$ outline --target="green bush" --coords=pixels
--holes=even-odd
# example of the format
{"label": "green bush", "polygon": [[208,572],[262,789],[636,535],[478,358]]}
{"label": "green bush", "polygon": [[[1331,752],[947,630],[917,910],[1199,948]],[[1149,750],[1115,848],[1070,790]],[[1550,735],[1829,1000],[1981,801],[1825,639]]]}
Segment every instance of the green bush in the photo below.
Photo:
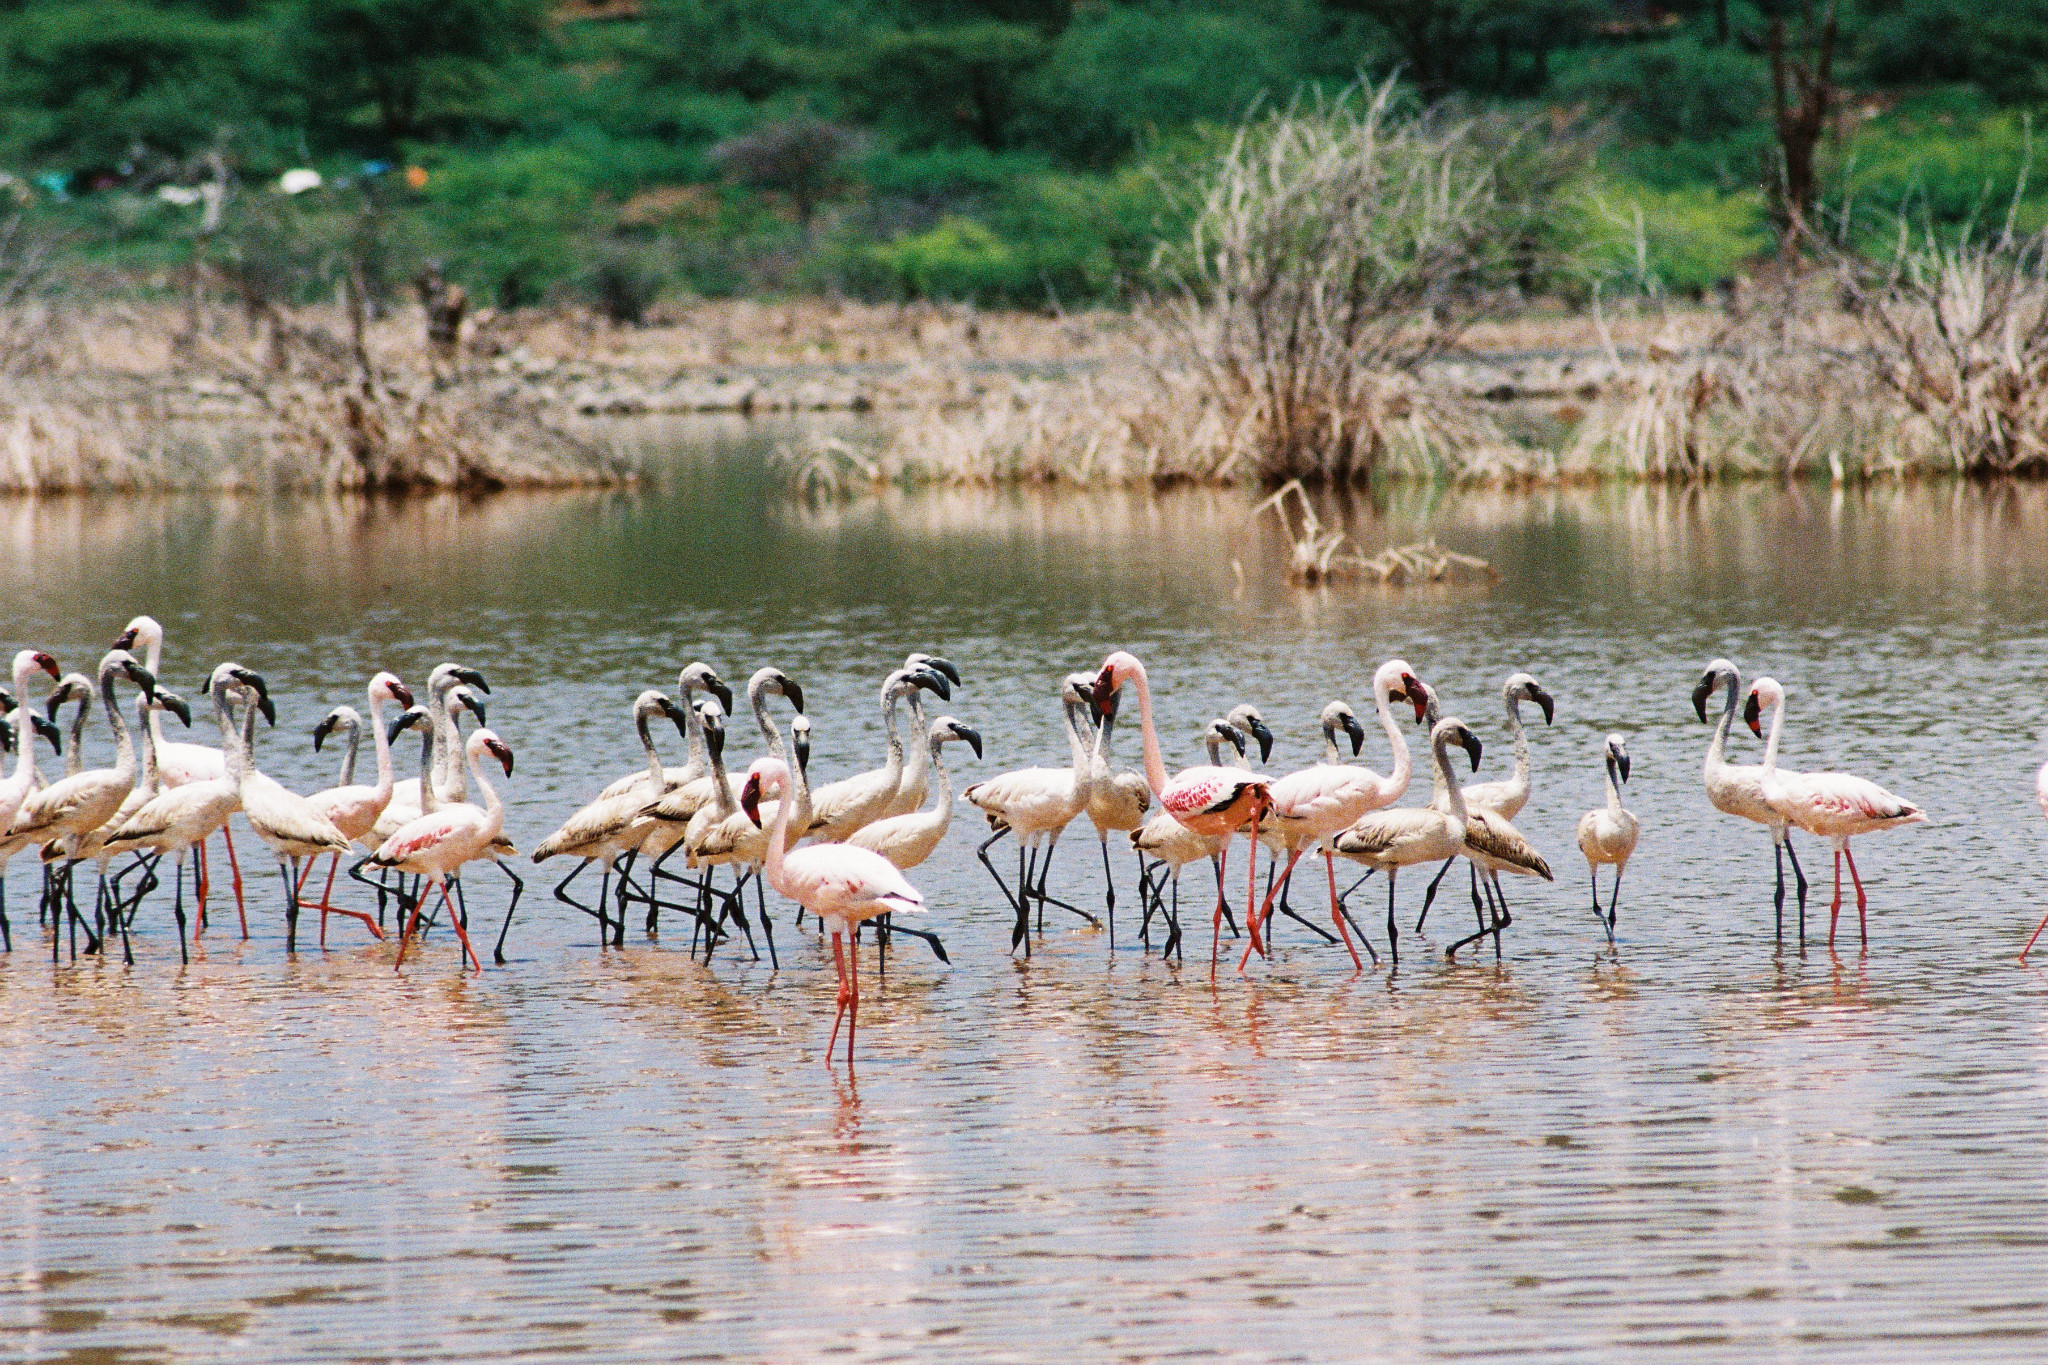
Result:
{"label": "green bush", "polygon": [[1770,251],[1776,242],[1765,198],[1757,189],[1725,194],[1705,185],[1667,189],[1627,179],[1592,180],[1561,201],[1565,232],[1580,274],[1587,280],[1611,287],[1697,294],[1735,276],[1744,262]]}

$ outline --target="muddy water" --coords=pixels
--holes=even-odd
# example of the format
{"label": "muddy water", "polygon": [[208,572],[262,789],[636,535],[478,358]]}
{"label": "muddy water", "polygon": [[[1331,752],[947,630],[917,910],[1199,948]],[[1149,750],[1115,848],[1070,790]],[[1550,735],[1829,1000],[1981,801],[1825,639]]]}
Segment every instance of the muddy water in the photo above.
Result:
{"label": "muddy water", "polygon": [[[829,958],[775,906],[782,970],[730,948],[707,968],[678,929],[610,951],[532,868],[505,966],[465,980],[443,934],[401,973],[352,925],[288,958],[275,879],[252,878],[248,941],[223,916],[182,970],[165,904],[144,908],[135,961],[49,961],[24,858],[10,880],[18,951],[0,966],[0,1331],[14,1359],[86,1361],[769,1358],[1561,1358],[2038,1359],[2048,1318],[2048,972],[2012,960],[2048,895],[2031,786],[2048,664],[2048,500],[2037,493],[1726,490],[1417,498],[1331,508],[1369,548],[1429,534],[1500,566],[1492,589],[1283,588],[1277,546],[1234,495],[1078,498],[971,493],[817,506],[788,503],[748,460],[686,449],[654,485],[632,493],[380,506],[239,499],[48,503],[0,509],[0,569],[14,637],[86,667],[136,610],[167,624],[166,682],[190,693],[213,661],[236,656],[269,676],[283,712],[258,757],[302,790],[331,780],[306,731],[380,665],[417,682],[444,656],[488,673],[494,725],[519,751],[508,823],[524,846],[636,757],[625,707],[699,656],[736,681],[774,661],[807,688],[823,778],[872,765],[881,749],[873,688],[908,648],[941,648],[968,677],[947,708],[989,738],[981,773],[1058,758],[1056,678],[1126,644],[1150,663],[1174,762],[1209,715],[1254,699],[1280,734],[1276,772],[1311,760],[1315,711],[1398,652],[1488,739],[1484,775],[1505,771],[1499,680],[1527,667],[1558,697],[1556,724],[1533,736],[1537,794],[1519,823],[1557,868],[1556,885],[1517,882],[1504,959],[1446,964],[1440,950],[1469,908],[1455,896],[1390,970],[1366,971],[1289,923],[1272,962],[1210,982],[1204,940],[1171,965],[1131,941],[1132,867],[1120,849],[1118,945],[1066,915],[1021,957],[963,820],[917,878],[954,965],[911,945],[867,981],[858,1071],[819,1064],[832,1009]],[[1786,762],[1874,775],[1931,810],[1931,824],[1867,840],[1871,947],[1773,944],[1767,840],[1706,806],[1688,687],[1720,652],[1793,685]],[[1618,952],[1594,927],[1571,829],[1601,794],[1597,746],[1610,728],[1629,735],[1643,839],[1622,895]],[[1077,828],[1054,864],[1053,888],[1098,909],[1099,853]],[[504,883],[473,876],[472,909],[496,925]],[[1384,891],[1372,881],[1358,902],[1384,954]],[[1421,878],[1399,889],[1406,934]]]}

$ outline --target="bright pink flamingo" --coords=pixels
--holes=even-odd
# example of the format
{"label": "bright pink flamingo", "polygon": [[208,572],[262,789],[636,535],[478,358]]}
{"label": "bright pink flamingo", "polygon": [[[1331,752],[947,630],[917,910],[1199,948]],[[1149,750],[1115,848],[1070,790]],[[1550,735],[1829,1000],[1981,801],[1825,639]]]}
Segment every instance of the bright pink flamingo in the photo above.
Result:
{"label": "bright pink flamingo", "polygon": [[[1127,682],[1135,684],[1139,696],[1145,775],[1162,809],[1193,832],[1220,839],[1218,872],[1219,894],[1212,927],[1212,975],[1218,960],[1223,909],[1222,877],[1231,837],[1242,829],[1249,832],[1247,907],[1256,899],[1256,853],[1259,822],[1272,805],[1268,781],[1250,770],[1208,765],[1190,767],[1169,779],[1157,737],[1147,675],[1142,662],[1126,651],[1115,651],[1106,658],[1095,681],[1093,695],[1098,712]],[[1247,917],[1252,947],[1263,952],[1259,920]]]}
{"label": "bright pink flamingo", "polygon": [[1846,857],[1856,892],[1860,941],[1867,947],[1867,898],[1848,846],[1851,837],[1927,820],[1924,810],[1866,779],[1842,772],[1779,773],[1775,766],[1778,741],[1784,719],[1785,690],[1773,679],[1764,676],[1752,682],[1746,708],[1752,729],[1759,730],[1758,711],[1765,706],[1775,711],[1762,778],[1763,797],[1773,810],[1810,834],[1827,839],[1834,848],[1834,893],[1831,909],[1829,947],[1833,946],[1842,897],[1840,872]]}
{"label": "bright pink flamingo", "polygon": [[[1404,794],[1412,773],[1411,756],[1390,705],[1396,698],[1414,702],[1420,720],[1425,690],[1406,662],[1398,659],[1382,664],[1373,675],[1372,690],[1378,718],[1388,738],[1394,761],[1390,775],[1384,777],[1362,766],[1327,762],[1286,775],[1270,784],[1272,827],[1290,852],[1278,886],[1284,886],[1297,861],[1312,847],[1320,847],[1326,862],[1333,921],[1358,970],[1364,968],[1350,936],[1337,892],[1333,855],[1329,840],[1365,815],[1393,804]],[[1255,919],[1262,927],[1269,922],[1277,886],[1267,896]],[[1252,949],[1248,945],[1238,970],[1243,971]]]}
{"label": "bright pink flamingo", "polygon": [[468,862],[483,856],[503,827],[504,803],[479,769],[482,756],[487,752],[498,760],[508,778],[514,767],[514,752],[488,728],[479,727],[464,746],[469,775],[486,797],[482,808],[466,801],[443,803],[433,812],[411,820],[388,838],[369,859],[373,864],[426,878],[399,946],[396,966],[402,968],[406,945],[417,926],[429,890],[437,886],[465,953],[479,975],[482,966],[466,934],[466,929],[450,898],[446,881]]}
{"label": "bright pink flamingo", "polygon": [[[841,1019],[848,1024],[848,1066],[852,1066],[859,998],[857,962],[849,968],[843,940],[855,933],[862,922],[895,912],[923,912],[923,897],[888,859],[875,851],[848,844],[816,844],[793,850],[786,848],[792,809],[801,802],[793,798],[779,800],[765,855],[765,878],[778,893],[817,915],[831,937],[838,980],[838,1008],[826,1055],[830,1063]],[[763,756],[750,767],[740,795],[740,807],[757,828],[761,826],[760,804],[763,799],[784,797],[791,780],[787,764],[772,756]]]}
{"label": "bright pink flamingo", "polygon": [[[2048,764],[2044,764],[2037,774],[2036,783],[2036,798],[2044,814],[2048,816]],[[2040,936],[2044,928],[2048,928],[2048,916],[2044,916],[2020,955],[2020,961],[2024,963],[2028,954]],[[17,673],[19,670],[19,658],[17,658]]]}

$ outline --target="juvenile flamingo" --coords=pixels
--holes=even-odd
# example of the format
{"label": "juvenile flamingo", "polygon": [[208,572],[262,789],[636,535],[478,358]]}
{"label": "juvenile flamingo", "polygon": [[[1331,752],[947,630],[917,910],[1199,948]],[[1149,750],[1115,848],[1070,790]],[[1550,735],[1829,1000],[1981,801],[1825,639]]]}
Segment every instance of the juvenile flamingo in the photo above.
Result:
{"label": "juvenile flamingo", "polygon": [[880,689],[880,707],[886,731],[886,756],[884,765],[817,788],[811,797],[812,819],[808,833],[819,842],[842,842],[865,825],[889,815],[905,779],[905,752],[896,717],[900,699],[920,689],[931,690],[942,699],[950,699],[949,678],[934,670],[899,669],[889,675]]}
{"label": "juvenile flamingo", "polygon": [[[0,785],[0,831],[6,830],[12,823],[22,804],[35,789],[36,777],[33,749],[34,734],[30,727],[18,726],[17,741],[19,748],[15,769]],[[16,714],[48,723],[46,718],[34,716],[26,701],[28,684],[37,671],[47,672],[54,680],[61,676],[58,664],[50,654],[39,650],[20,650],[14,657],[12,671],[15,695],[20,699]],[[5,911],[5,873],[8,851],[0,847],[0,946],[11,953],[11,931]],[[24,837],[16,847],[25,847],[29,841]]]}
{"label": "juvenile flamingo", "polygon": [[[356,718],[350,733],[348,754],[338,785],[307,796],[308,804],[353,842],[366,838],[389,803],[395,786],[389,737],[384,724],[384,706],[390,701],[409,709],[413,704],[412,694],[395,674],[380,670],[365,687],[377,764],[377,779],[374,785],[356,784],[352,778],[362,722],[350,708],[339,708],[314,729],[314,748],[319,751],[326,736],[350,717]],[[332,905],[331,897],[341,854],[335,853],[318,907],[320,911],[319,945],[324,949],[327,919],[334,912],[361,920],[377,939],[384,936],[371,914]],[[308,878],[315,864],[307,863]]]}
{"label": "juvenile flamingo", "polygon": [[[477,974],[483,967],[467,936],[466,929],[449,896],[448,881],[466,863],[486,855],[503,824],[503,802],[479,767],[486,752],[500,763],[507,778],[513,773],[514,756],[510,748],[485,726],[477,728],[463,747],[469,774],[485,797],[483,808],[466,801],[445,803],[432,813],[415,819],[390,836],[370,858],[376,865],[425,878],[428,889],[438,888],[463,950]],[[410,920],[402,933],[395,968],[401,970],[407,945],[416,928],[428,896],[424,890],[414,901]]]}
{"label": "juvenile flamingo", "polygon": [[351,840],[304,797],[285,788],[258,768],[254,756],[255,716],[260,712],[273,725],[275,712],[269,701],[266,680],[251,670],[239,667],[232,676],[255,693],[258,703],[244,714],[239,746],[229,755],[228,776],[237,782],[242,812],[257,836],[274,852],[285,889],[287,952],[295,952],[302,861],[327,853],[348,852]]}
{"label": "juvenile flamingo", "polygon": [[1333,839],[1336,853],[1387,873],[1388,886],[1387,924],[1392,962],[1398,963],[1398,933],[1395,915],[1395,884],[1400,868],[1419,865],[1465,854],[1469,812],[1447,751],[1453,742],[1465,749],[1475,772],[1483,752],[1480,740],[1457,717],[1435,721],[1430,734],[1432,762],[1447,797],[1441,805],[1380,810],[1367,815]]}
{"label": "juvenile flamingo", "polygon": [[[1271,783],[1271,821],[1290,853],[1280,876],[1284,886],[1301,856],[1314,846],[1323,850],[1329,882],[1331,918],[1358,971],[1363,969],[1339,901],[1330,839],[1370,812],[1390,806],[1405,793],[1412,771],[1410,753],[1391,708],[1393,700],[1421,696],[1421,684],[1406,661],[1395,659],[1382,664],[1371,679],[1376,714],[1387,737],[1394,760],[1390,774],[1384,777],[1362,766],[1325,762],[1283,777]],[[1270,890],[1255,919],[1261,927],[1271,918],[1273,894]],[[1240,963],[1241,972],[1252,954],[1249,945]]]}
{"label": "juvenile flamingo", "polygon": [[[1247,877],[1247,906],[1256,898],[1256,853],[1260,820],[1272,806],[1269,785],[1261,776],[1233,768],[1206,765],[1189,768],[1170,778],[1166,772],[1157,736],[1148,678],[1143,664],[1130,652],[1118,650],[1106,657],[1094,685],[1094,700],[1099,711],[1124,684],[1134,684],[1138,692],[1146,776],[1162,809],[1194,832],[1220,837],[1219,871],[1227,865],[1230,837],[1240,831],[1248,832]],[[1223,907],[1220,875],[1219,894],[1212,926],[1212,975],[1219,960]],[[1258,924],[1248,915],[1248,927],[1254,948],[1261,945]]]}
{"label": "juvenile flamingo", "polygon": [[799,803],[787,793],[791,774],[783,760],[765,756],[751,765],[740,796],[741,809],[758,828],[761,824],[760,802],[766,797],[780,797],[765,854],[765,878],[781,894],[819,917],[832,941],[838,984],[838,1010],[826,1053],[829,1064],[842,1018],[848,1025],[847,1061],[852,1066],[859,1005],[857,960],[850,971],[843,939],[857,933],[859,924],[888,913],[924,911],[924,899],[887,858],[871,850],[847,844],[817,844],[793,850],[787,848],[791,811]]}
{"label": "juvenile flamingo", "polygon": [[[1775,916],[1777,941],[1783,943],[1784,861],[1789,856],[1797,883],[1799,943],[1804,946],[1808,884],[1789,836],[1789,820],[1773,808],[1763,795],[1763,765],[1734,765],[1725,761],[1724,750],[1741,698],[1741,678],[1736,666],[1724,657],[1711,661],[1691,697],[1700,721],[1707,721],[1706,701],[1717,687],[1725,687],[1725,704],[1703,764],[1703,780],[1709,800],[1720,811],[1764,825],[1772,835],[1776,868]],[[1768,752],[1766,760],[1775,763],[1775,752]],[[1791,773],[1781,770],[1779,776],[1790,777]]]}
{"label": "juvenile flamingo", "polygon": [[[1610,948],[1614,945],[1614,929],[1620,881],[1638,840],[1639,821],[1621,805],[1620,786],[1630,778],[1630,761],[1623,736],[1609,733],[1603,744],[1606,794],[1606,806],[1585,812],[1577,826],[1577,842],[1589,865],[1594,911],[1606,932]],[[1603,915],[1598,898],[1597,869],[1601,864],[1615,867],[1615,878],[1607,910]]]}
{"label": "juvenile flamingo", "polygon": [[[902,782],[885,818],[914,813],[923,806],[929,787],[929,754],[925,745],[913,745],[907,750]],[[963,686],[961,671],[949,660],[924,652],[914,652],[907,656],[902,666],[903,670],[934,672],[945,677],[952,687]],[[913,719],[912,735],[929,734],[929,729],[923,706],[922,689],[914,689],[905,698]]]}
{"label": "juvenile flamingo", "polygon": [[1856,892],[1860,943],[1867,948],[1867,898],[1848,845],[1854,836],[1926,821],[1923,809],[1870,781],[1844,772],[1780,773],[1774,764],[1785,711],[1785,690],[1773,678],[1758,678],[1750,687],[1747,721],[1757,731],[1760,708],[1769,707],[1774,713],[1762,780],[1763,795],[1773,810],[1808,833],[1829,840],[1834,852],[1834,891],[1831,909],[1829,946],[1832,950],[1842,897],[1841,866],[1846,858]]}
{"label": "juvenile flamingo", "polygon": [[[1546,727],[1554,721],[1555,701],[1531,674],[1517,671],[1504,680],[1502,695],[1511,736],[1513,763],[1510,777],[1472,785],[1463,790],[1468,809],[1491,811],[1512,822],[1527,803],[1532,790],[1530,748],[1520,709],[1522,701],[1532,701],[1540,707]],[[1415,929],[1420,932],[1441,883],[1456,859],[1447,859],[1427,889]],[[1472,864],[1476,899],[1478,865]]]}
{"label": "juvenile flamingo", "polygon": [[[1078,674],[1062,681],[1059,693],[1069,746],[1069,767],[1036,767],[1011,770],[968,787],[962,795],[982,812],[994,833],[977,847],[977,856],[1001,888],[1014,913],[1011,950],[1023,945],[1028,957],[1031,952],[1029,906],[1034,895],[1039,899],[1041,919],[1046,899],[1045,882],[1058,833],[1086,808],[1090,759],[1080,717],[1084,709],[1093,706],[1093,680]],[[1019,883],[1014,897],[988,856],[989,847],[1010,833],[1018,839]],[[1053,842],[1047,848],[1043,870],[1038,869],[1038,845],[1049,836]]]}
{"label": "juvenile flamingo", "polygon": [[950,825],[954,792],[941,750],[946,743],[957,741],[968,745],[978,759],[982,752],[981,734],[950,716],[942,716],[931,723],[927,737],[928,761],[937,775],[937,796],[931,809],[893,816],[862,827],[846,840],[847,844],[880,853],[902,872],[923,864],[937,847]]}

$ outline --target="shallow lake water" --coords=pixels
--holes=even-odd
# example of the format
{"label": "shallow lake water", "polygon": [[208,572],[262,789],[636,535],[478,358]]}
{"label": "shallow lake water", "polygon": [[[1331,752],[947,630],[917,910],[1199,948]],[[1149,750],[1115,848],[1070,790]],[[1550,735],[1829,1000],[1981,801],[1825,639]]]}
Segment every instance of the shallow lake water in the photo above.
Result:
{"label": "shallow lake water", "polygon": [[[1286,588],[1271,528],[1246,529],[1242,494],[1088,497],[971,491],[811,505],[786,500],[747,442],[687,443],[637,491],[394,505],[201,497],[0,506],[0,574],[14,637],[86,669],[136,611],[166,623],[165,683],[188,693],[227,656],[265,672],[281,710],[258,758],[302,791],[333,780],[307,731],[381,666],[417,683],[444,657],[488,674],[492,724],[518,752],[507,827],[524,848],[638,756],[626,708],[700,657],[734,683],[775,662],[806,688],[821,781],[879,760],[878,680],[910,648],[943,651],[967,677],[945,709],[983,731],[989,754],[960,778],[1062,759],[1056,681],[1126,645],[1150,665],[1170,763],[1194,761],[1201,722],[1250,699],[1279,733],[1272,772],[1313,761],[1320,704],[1364,695],[1378,661],[1405,656],[1487,740],[1482,778],[1507,771],[1500,680],[1526,667],[1558,698],[1555,725],[1534,732],[1535,797],[1518,822],[1556,867],[1556,884],[1514,881],[1504,960],[1444,961],[1462,891],[1411,936],[1423,878],[1403,881],[1401,966],[1367,969],[1285,922],[1273,961],[1212,977],[1193,921],[1185,966],[1147,953],[1131,938],[1133,865],[1120,847],[1118,943],[1067,915],[1016,956],[964,802],[946,846],[916,874],[953,964],[901,943],[881,978],[867,950],[858,1067],[821,1063],[834,1006],[829,956],[774,903],[782,970],[728,947],[707,968],[679,929],[614,950],[550,891],[555,865],[530,870],[506,965],[466,978],[443,931],[404,966],[348,922],[287,957],[276,877],[252,867],[249,940],[222,913],[186,968],[161,896],[141,912],[134,961],[50,959],[24,858],[11,879],[17,952],[0,964],[0,1341],[32,1361],[1057,1358],[2039,1359],[2048,1331],[2048,969],[2014,961],[2048,894],[2031,780],[2048,705],[2048,490],[1743,488],[1398,496],[1329,507],[1369,550],[1430,534],[1501,569],[1492,588]],[[1806,841],[1820,935],[1805,948],[1773,942],[1768,838],[1707,806],[1689,689],[1716,653],[1792,685],[1785,762],[1873,776],[1929,809],[1930,823],[1862,840],[1871,945],[1825,947],[1827,853]],[[1598,745],[1609,729],[1629,736],[1641,837],[1611,953],[1591,914],[1573,826],[1602,796]],[[1099,855],[1084,821],[1061,846],[1051,884],[1082,907],[1102,903]],[[1384,890],[1375,879],[1353,901],[1384,955]],[[505,883],[473,874],[471,908],[495,927]],[[1362,762],[1387,763],[1376,726]]]}

